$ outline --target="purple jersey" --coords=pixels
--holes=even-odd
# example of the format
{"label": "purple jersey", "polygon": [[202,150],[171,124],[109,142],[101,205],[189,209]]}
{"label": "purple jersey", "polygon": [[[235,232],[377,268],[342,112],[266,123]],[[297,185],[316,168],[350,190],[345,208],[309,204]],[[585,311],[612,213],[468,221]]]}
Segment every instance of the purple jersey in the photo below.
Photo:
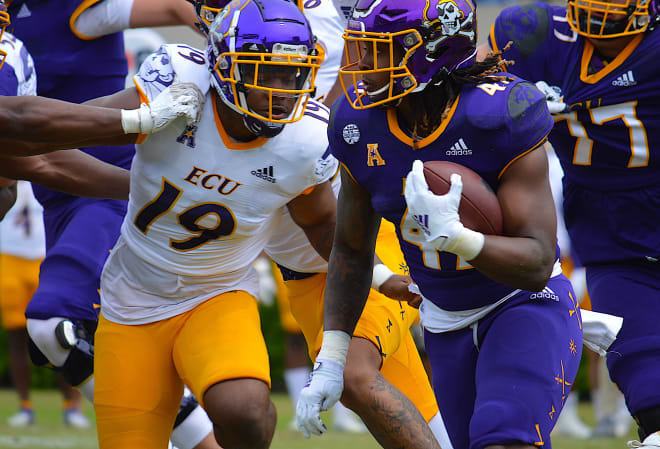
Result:
{"label": "purple jersey", "polygon": [[[112,94],[124,88],[127,65],[124,49],[122,33],[117,33],[89,40],[84,40],[75,35],[70,26],[70,18],[99,2],[78,0],[49,1],[37,0],[14,0],[10,6],[13,33],[22,40],[34,59],[38,80],[37,91],[39,95],[77,103],[81,103],[90,99]],[[133,145],[111,147],[101,147],[81,148],[99,159],[128,169],[134,153]],[[71,200],[70,196],[34,185],[35,196],[43,204],[56,200],[66,199]]]}
{"label": "purple jersey", "polygon": [[[656,222],[658,203],[656,192],[660,187],[660,118],[657,113],[660,103],[657,59],[660,55],[660,32],[645,33],[635,38],[617,58],[605,65],[594,54],[594,48],[587,40],[573,32],[566,20],[565,8],[541,3],[506,8],[497,18],[490,35],[491,47],[501,49],[509,42],[514,43],[503,55],[516,63],[507,70],[533,82],[542,80],[555,87],[571,110],[555,117],[556,124],[549,138],[561,162],[565,175],[566,193],[564,206],[567,225],[580,260],[584,264],[660,255],[660,229]],[[623,203],[624,209],[604,208],[610,202]],[[628,197],[634,190],[641,191],[640,196]],[[590,65],[600,69],[591,75]]]}
{"label": "purple jersey", "polygon": [[[362,111],[355,111],[344,97],[334,104],[328,133],[331,150],[350,172],[355,180],[370,193],[372,205],[376,212],[396,225],[401,247],[413,278],[427,298],[445,310],[466,310],[491,304],[510,293],[513,289],[491,280],[452,253],[422,249],[423,237],[412,218],[408,217],[403,184],[414,160],[419,159],[423,161],[446,160],[466,166],[480,174],[493,190],[497,192],[500,176],[514,160],[539,146],[545,139],[553,124],[543,96],[533,85],[512,76],[513,80],[464,86],[442,125],[428,137],[417,142],[417,150],[412,149],[413,142],[400,128],[394,109],[370,109]],[[373,124],[387,124],[386,129]]]}

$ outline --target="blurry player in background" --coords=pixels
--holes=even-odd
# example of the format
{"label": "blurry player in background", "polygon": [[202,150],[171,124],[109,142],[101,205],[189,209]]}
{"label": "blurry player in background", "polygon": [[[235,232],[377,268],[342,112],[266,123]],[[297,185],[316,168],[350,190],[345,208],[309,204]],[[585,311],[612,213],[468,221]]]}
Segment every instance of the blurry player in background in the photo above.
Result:
{"label": "blurry player in background", "polygon": [[[17,200],[14,206],[0,223],[0,312],[3,328],[7,331],[9,347],[9,362],[12,381],[20,400],[20,410],[8,419],[8,424],[13,427],[21,427],[35,424],[35,419],[33,405],[30,400],[30,367],[27,354],[27,343],[28,339],[26,327],[25,308],[38,285],[39,265],[44,255],[45,247],[42,213],[42,208],[33,196],[29,183],[20,180],[17,184]],[[80,428],[87,428],[90,424],[88,420],[80,411],[80,393],[73,389],[58,375],[56,379],[64,397],[63,410],[63,418],[65,425]],[[10,65],[15,65],[10,56]],[[7,34],[4,39],[11,39]]]}
{"label": "blurry player in background", "polygon": [[484,45],[482,53],[503,48],[510,40],[514,44],[502,54],[516,63],[508,70],[544,87],[550,109],[555,113],[555,125],[549,137],[564,169],[564,215],[574,252],[586,271],[587,286],[593,310],[623,317],[623,327],[607,356],[607,364],[611,378],[624,394],[628,408],[639,425],[640,440],[628,443],[633,447],[656,447],[660,445],[660,332],[656,318],[660,310],[660,228],[656,225],[660,205],[660,176],[657,150],[660,136],[660,124],[657,119],[658,97],[656,90],[660,52],[660,35],[657,30],[660,4],[656,1],[570,1],[566,7],[537,3],[509,8],[500,13],[490,33],[489,45]]}
{"label": "blurry player in background", "polygon": [[[550,442],[550,432],[579,366],[582,334],[570,283],[562,274],[557,258],[555,212],[547,176],[547,158],[542,145],[553,124],[542,94],[531,84],[499,73],[503,65],[496,56],[476,64],[476,10],[471,1],[421,1],[359,0],[344,38],[359,48],[353,85],[334,105],[329,126],[330,151],[342,162],[342,190],[339,198],[337,230],[329,266],[325,303],[323,344],[309,386],[303,390],[297,414],[309,431],[323,431],[318,412],[335,402],[343,392],[341,377],[350,338],[368,293],[372,253],[382,216],[394,224],[412,277],[424,296],[420,310],[438,405],[454,448],[533,448]],[[428,191],[420,160],[451,160],[475,169],[496,192],[503,212],[505,236],[484,235],[463,227],[457,212],[462,187],[460,176],[454,175],[449,193],[439,197]],[[450,150],[458,140],[467,151],[455,156]],[[364,82],[362,90],[355,87],[358,81]]]}

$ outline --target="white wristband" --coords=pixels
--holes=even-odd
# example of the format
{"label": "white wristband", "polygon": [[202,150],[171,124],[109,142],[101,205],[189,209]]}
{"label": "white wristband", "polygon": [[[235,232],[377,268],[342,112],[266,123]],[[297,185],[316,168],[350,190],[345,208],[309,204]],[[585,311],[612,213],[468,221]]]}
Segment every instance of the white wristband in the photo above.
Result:
{"label": "white wristband", "polygon": [[321,348],[316,358],[328,358],[339,362],[345,366],[348,349],[352,337],[346,332],[337,330],[323,331],[323,340]]}
{"label": "white wristband", "polygon": [[153,118],[152,120],[150,109],[148,105],[143,103],[138,109],[128,110],[121,109],[121,116],[122,126],[125,134],[150,134],[153,129]]}
{"label": "white wristband", "polygon": [[380,288],[394,273],[385,265],[381,263],[374,265],[373,270],[371,288],[379,291]]}
{"label": "white wristband", "polygon": [[123,129],[125,134],[133,134],[140,133],[140,124],[139,109],[127,110],[121,109],[121,120]]}
{"label": "white wristband", "polygon": [[485,241],[485,237],[482,233],[465,228],[463,228],[459,234],[445,249],[445,251],[453,253],[463,258],[464,260],[469,261],[477,257],[483,248]]}

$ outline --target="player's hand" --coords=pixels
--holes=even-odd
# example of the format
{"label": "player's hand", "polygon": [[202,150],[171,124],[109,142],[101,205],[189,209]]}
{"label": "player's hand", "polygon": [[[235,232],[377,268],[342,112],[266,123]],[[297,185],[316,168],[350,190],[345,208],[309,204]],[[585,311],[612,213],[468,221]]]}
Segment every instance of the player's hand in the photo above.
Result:
{"label": "player's hand", "polygon": [[308,382],[302,390],[296,408],[296,425],[307,439],[311,434],[320,435],[328,429],[321,419],[320,412],[330,409],[339,399],[343,391],[343,375],[344,365],[336,360],[325,358],[317,358]]}
{"label": "player's hand", "polygon": [[430,243],[437,249],[443,251],[452,244],[453,240],[457,238],[464,228],[459,218],[458,211],[462,190],[462,180],[460,175],[452,174],[450,179],[451,183],[449,191],[446,195],[436,195],[429,190],[423,171],[423,163],[419,160],[415,160],[412,169],[408,174],[405,185],[405,197],[408,207],[408,212],[423,232],[425,240]]}
{"label": "player's hand", "polygon": [[155,132],[166,126],[172,121],[180,117],[184,117],[188,126],[195,124],[200,120],[202,110],[205,100],[205,96],[195,84],[191,83],[187,83],[175,82],[164,90],[148,105],[153,126],[151,132]]}
{"label": "player's hand", "polygon": [[559,93],[544,81],[540,81],[535,84],[538,89],[545,95],[548,108],[551,114],[559,114],[563,113],[568,112],[569,108],[563,101],[563,97],[559,95]]}
{"label": "player's hand", "polygon": [[397,300],[408,302],[411,307],[419,308],[422,299],[420,295],[411,292],[408,287],[413,282],[411,276],[400,275],[394,274],[387,279],[380,287],[379,291],[388,297]]}

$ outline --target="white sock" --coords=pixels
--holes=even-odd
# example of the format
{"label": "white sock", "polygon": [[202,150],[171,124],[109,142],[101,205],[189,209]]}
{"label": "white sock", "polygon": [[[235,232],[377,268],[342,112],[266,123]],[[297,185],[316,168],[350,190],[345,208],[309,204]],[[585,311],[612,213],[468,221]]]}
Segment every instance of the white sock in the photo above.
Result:
{"label": "white sock", "polygon": [[449,436],[441,416],[439,412],[428,422],[429,426],[436,439],[442,448],[443,449],[453,449]]}
{"label": "white sock", "polygon": [[333,407],[333,418],[335,422],[339,420],[346,419],[355,419],[353,412],[342,404],[341,402],[337,402]]}
{"label": "white sock", "polygon": [[301,391],[307,382],[311,371],[309,367],[299,367],[295,368],[287,369],[284,372],[284,378],[287,389],[293,405],[294,410],[295,410]]}

